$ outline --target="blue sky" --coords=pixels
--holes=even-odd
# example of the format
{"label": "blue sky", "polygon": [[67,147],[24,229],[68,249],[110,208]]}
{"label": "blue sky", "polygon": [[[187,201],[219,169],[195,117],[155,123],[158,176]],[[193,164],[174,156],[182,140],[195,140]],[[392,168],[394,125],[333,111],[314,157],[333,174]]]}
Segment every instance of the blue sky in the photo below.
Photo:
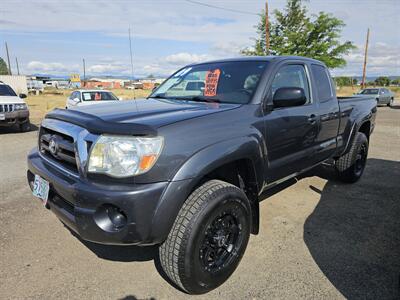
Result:
{"label": "blue sky", "polygon": [[[2,0],[0,8],[0,56],[5,58],[4,40],[7,41],[11,55],[11,64],[15,71],[15,56],[19,59],[20,70],[25,74],[42,73],[65,75],[76,72],[82,73],[82,58],[86,59],[87,73],[94,75],[130,75],[130,66],[128,32],[130,26],[133,32],[134,72],[135,76],[145,76],[151,73],[165,75],[186,64],[212,59],[238,56],[240,49],[252,45],[251,38],[255,36],[255,26],[259,19],[257,15],[264,7],[266,1],[254,0],[213,0],[199,0],[199,2],[249,13],[244,14],[202,6],[183,0],[132,0],[96,1],[84,0],[76,1],[50,0],[44,1]],[[351,40],[359,47],[347,56],[348,66],[333,70],[334,75],[360,75],[362,71],[363,49],[367,27],[371,28],[368,71],[368,76],[385,75],[400,75],[400,35],[397,31],[400,27],[400,0],[310,0],[305,3],[311,13],[322,11],[328,12],[342,19],[347,25],[343,31],[343,40]],[[285,1],[269,0],[270,10],[281,9],[285,6]]]}

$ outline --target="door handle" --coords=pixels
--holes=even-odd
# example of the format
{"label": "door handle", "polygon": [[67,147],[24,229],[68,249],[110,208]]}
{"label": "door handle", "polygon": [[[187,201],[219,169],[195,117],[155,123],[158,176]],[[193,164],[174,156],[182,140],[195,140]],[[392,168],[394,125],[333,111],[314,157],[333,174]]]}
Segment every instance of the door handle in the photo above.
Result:
{"label": "door handle", "polygon": [[308,122],[311,124],[315,124],[317,120],[317,116],[313,114],[308,117]]}

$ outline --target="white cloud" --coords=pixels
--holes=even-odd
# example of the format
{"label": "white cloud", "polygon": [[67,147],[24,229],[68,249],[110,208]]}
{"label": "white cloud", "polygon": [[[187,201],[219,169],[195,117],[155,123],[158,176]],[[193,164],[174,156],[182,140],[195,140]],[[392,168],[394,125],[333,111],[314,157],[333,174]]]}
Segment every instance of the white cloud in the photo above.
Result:
{"label": "white cloud", "polygon": [[[390,44],[381,42],[377,42],[370,45],[368,49],[367,66],[367,76],[386,75],[396,75],[400,74],[400,45]],[[347,64],[346,68],[333,70],[335,75],[341,75],[358,76],[362,74],[362,68],[363,68],[365,45],[357,45],[357,49],[353,51],[345,57]]]}
{"label": "white cloud", "polygon": [[211,55],[205,54],[200,54],[202,55],[197,54],[193,54],[185,52],[180,52],[182,53],[173,54],[166,57],[165,60],[168,64],[179,66],[181,66],[193,63],[197,63],[212,59]]}
{"label": "white cloud", "polygon": [[119,64],[115,64],[110,63],[106,64],[98,64],[92,65],[88,67],[87,72],[93,74],[111,74],[109,75],[116,74],[123,74],[125,75],[130,73],[130,68],[127,66]]}
{"label": "white cloud", "polygon": [[79,65],[66,65],[62,63],[56,62],[46,63],[38,61],[32,61],[27,64],[27,70],[32,73],[54,73],[58,74],[60,73],[75,72],[79,71]]}

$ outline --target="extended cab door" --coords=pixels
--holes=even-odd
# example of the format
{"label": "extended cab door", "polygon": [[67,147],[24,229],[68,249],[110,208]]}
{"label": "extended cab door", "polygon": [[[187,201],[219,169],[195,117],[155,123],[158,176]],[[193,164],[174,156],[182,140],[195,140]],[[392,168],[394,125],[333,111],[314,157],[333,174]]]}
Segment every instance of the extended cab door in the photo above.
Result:
{"label": "extended cab door", "polygon": [[[319,128],[319,118],[317,104],[312,97],[311,84],[308,67],[300,61],[298,62],[288,62],[281,65],[275,73],[271,84],[268,90],[264,105],[265,107],[264,119],[265,123],[265,140],[267,148],[267,167],[265,177],[266,182],[270,184],[302,170],[313,164],[316,144]],[[306,103],[300,106],[284,107],[274,107],[272,100],[276,91],[284,87],[295,87],[303,89],[307,99]]]}
{"label": "extended cab door", "polygon": [[312,63],[311,66],[311,74],[313,81],[313,91],[314,99],[317,104],[320,117],[320,126],[316,141],[317,146],[313,163],[316,164],[329,158],[336,152],[337,144],[337,139],[340,122],[340,110],[338,100],[337,100],[333,82],[327,69],[324,65],[316,64]]}

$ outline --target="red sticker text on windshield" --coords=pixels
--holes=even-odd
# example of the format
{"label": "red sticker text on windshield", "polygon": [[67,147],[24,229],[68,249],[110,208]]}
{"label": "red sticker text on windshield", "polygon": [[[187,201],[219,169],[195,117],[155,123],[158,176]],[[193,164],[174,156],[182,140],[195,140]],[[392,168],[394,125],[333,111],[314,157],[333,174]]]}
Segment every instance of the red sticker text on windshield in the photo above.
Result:
{"label": "red sticker text on windshield", "polygon": [[218,69],[214,69],[216,70],[208,71],[206,74],[205,81],[204,96],[209,97],[211,97],[216,96],[217,92],[218,82],[220,75],[221,71]]}

